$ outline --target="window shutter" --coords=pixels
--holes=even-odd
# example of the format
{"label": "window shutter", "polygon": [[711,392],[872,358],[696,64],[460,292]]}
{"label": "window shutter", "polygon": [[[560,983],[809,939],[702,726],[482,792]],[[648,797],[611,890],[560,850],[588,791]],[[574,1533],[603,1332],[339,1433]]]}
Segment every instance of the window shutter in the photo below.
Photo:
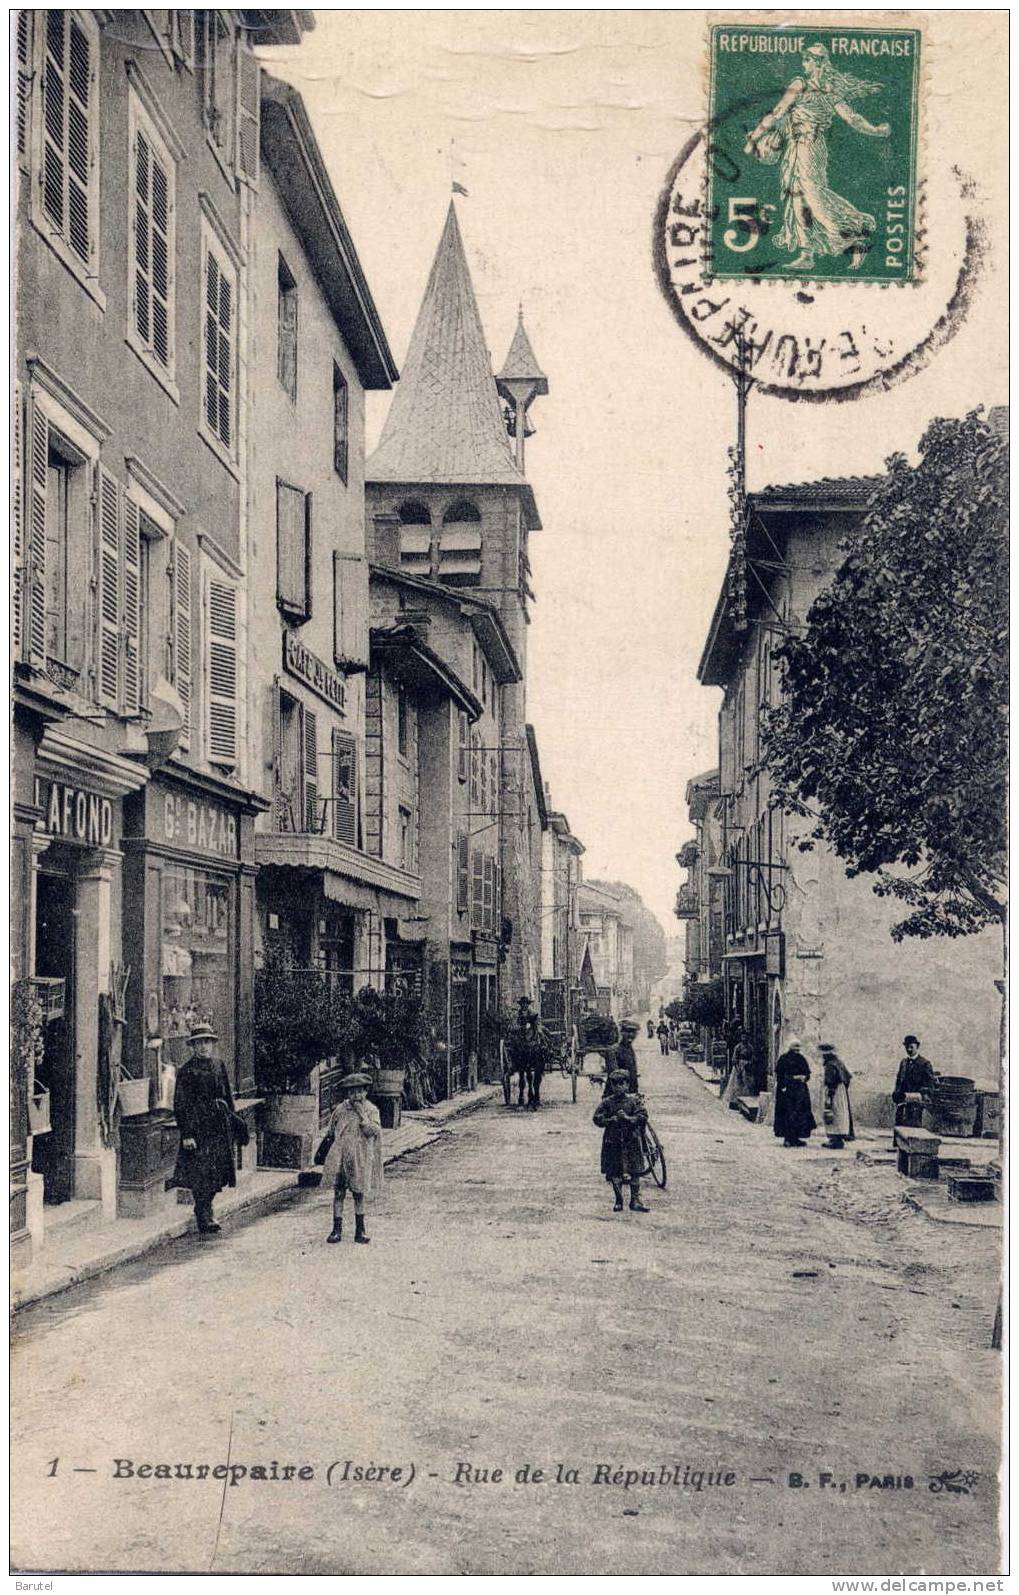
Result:
{"label": "window shutter", "polygon": [[467,912],[469,904],[469,846],[468,837],[465,832],[459,832],[456,841],[456,908],[459,913]]}
{"label": "window shutter", "polygon": [[470,928],[475,929],[483,929],[484,879],[484,865],[485,855],[479,850],[473,850],[471,854],[470,911]]}
{"label": "window shutter", "polygon": [[237,66],[236,169],[238,177],[253,187],[257,187],[259,172],[260,65],[254,55],[239,45],[237,52]]}
{"label": "window shutter", "polygon": [[205,276],[205,412],[207,424],[213,433],[228,449],[232,449],[232,385],[233,293],[231,281],[220,268],[217,258],[211,248],[207,248]]}
{"label": "window shutter", "polygon": [[232,586],[210,575],[207,591],[206,635],[208,666],[206,701],[207,746],[210,763],[232,767],[237,764],[237,715],[238,675],[237,590]]}
{"label": "window shutter", "polygon": [[121,598],[121,498],[119,484],[106,468],[98,466],[98,584],[96,658],[96,673],[98,697],[101,703],[114,709],[120,708]]}
{"label": "window shutter", "polygon": [[172,553],[172,581],[174,686],[182,702],[184,718],[179,747],[186,751],[190,744],[192,698],[191,655],[192,622],[191,605],[191,558],[189,550],[179,542],[174,542]]}
{"label": "window shutter", "polygon": [[171,188],[169,171],[155,153],[151,151],[151,338],[153,351],[165,368],[170,366],[172,333],[170,309],[172,262],[171,235]]}
{"label": "window shutter", "polygon": [[[12,571],[11,576],[12,642],[14,659],[20,659],[23,642],[23,614],[25,591],[25,566],[23,489],[23,417],[20,385],[16,384],[14,394],[12,479]],[[19,11],[19,22],[24,13]]]}
{"label": "window shutter", "polygon": [[367,562],[360,552],[334,551],[334,660],[348,668],[367,669],[369,660],[369,579]]}
{"label": "window shutter", "polygon": [[17,14],[16,48],[17,52],[17,152],[19,156],[26,155],[28,148],[28,121],[32,79],[31,66],[32,12],[22,7]]}
{"label": "window shutter", "polygon": [[479,751],[480,741],[480,736],[476,732],[472,734],[471,748],[470,792],[472,808],[479,803],[479,763],[480,755]]}
{"label": "window shutter", "polygon": [[333,736],[334,797],[334,834],[337,839],[357,847],[357,786],[356,743],[349,734],[334,729]]}
{"label": "window shutter", "polygon": [[305,829],[311,832],[319,831],[317,732],[317,715],[305,706],[303,710],[304,758]]}
{"label": "window shutter", "polygon": [[495,875],[495,859],[489,855],[484,855],[483,882],[483,929],[489,932],[494,931]]}
{"label": "window shutter", "polygon": [[479,748],[478,756],[479,778],[479,806],[482,813],[488,813],[488,765],[487,756],[483,748]]}
{"label": "window shutter", "polygon": [[720,795],[731,794],[735,789],[735,759],[733,705],[727,702],[723,704],[719,714],[719,757]]}
{"label": "window shutter", "polygon": [[143,662],[140,656],[140,593],[141,575],[140,514],[138,505],[126,494],[123,503],[123,619],[124,653],[123,704],[125,714],[136,714],[141,707],[143,688]]}
{"label": "window shutter", "polygon": [[149,142],[140,129],[136,134],[135,145],[134,225],[135,267],[134,300],[136,330],[142,342],[148,345],[151,337],[151,266],[150,185],[151,155]]}
{"label": "window shutter", "polygon": [[59,233],[63,234],[65,225],[65,126],[66,112],[65,13],[60,10],[48,10],[45,14],[46,40],[42,83],[43,111],[42,166],[39,176],[44,211]]}
{"label": "window shutter", "polygon": [[490,757],[490,796],[491,812],[497,815],[499,808],[498,788],[499,784],[498,771],[498,756],[495,752]]}
{"label": "window shutter", "polygon": [[76,254],[86,263],[90,263],[92,252],[92,218],[90,214],[90,189],[92,150],[95,130],[91,125],[91,80],[93,67],[91,45],[86,35],[72,16],[69,28],[68,100],[67,163],[68,241]]}
{"label": "window shutter", "polygon": [[465,782],[468,778],[469,746],[469,720],[466,711],[460,710],[458,714],[458,753],[457,774],[460,782]]}
{"label": "window shutter", "polygon": [[29,404],[29,522],[27,526],[27,580],[24,592],[24,623],[28,662],[40,670],[46,665],[46,474],[49,464],[49,423],[37,405]]}

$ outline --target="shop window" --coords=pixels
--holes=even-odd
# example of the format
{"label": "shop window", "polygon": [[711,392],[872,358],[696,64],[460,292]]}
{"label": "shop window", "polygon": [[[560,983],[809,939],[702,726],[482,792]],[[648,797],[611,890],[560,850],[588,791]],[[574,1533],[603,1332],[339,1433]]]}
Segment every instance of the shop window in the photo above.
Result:
{"label": "shop window", "polygon": [[346,485],[348,478],[349,442],[349,391],[347,382],[335,361],[333,367],[333,460],[335,472]]}
{"label": "shop window", "polygon": [[278,307],[277,330],[277,376],[282,387],[292,400],[297,399],[298,364],[298,295],[296,282],[283,256],[279,253],[277,264],[277,299]]}
{"label": "shop window", "polygon": [[167,864],[163,869],[161,887],[160,1020],[164,1049],[163,1061],[179,1066],[188,1056],[187,1037],[197,1022],[210,1023],[218,1035],[217,1051],[227,1060],[233,1058],[235,989],[232,953],[232,883],[204,869]]}
{"label": "shop window", "polygon": [[310,580],[311,534],[311,494],[278,479],[277,484],[277,604],[288,618],[303,624],[311,615]]}

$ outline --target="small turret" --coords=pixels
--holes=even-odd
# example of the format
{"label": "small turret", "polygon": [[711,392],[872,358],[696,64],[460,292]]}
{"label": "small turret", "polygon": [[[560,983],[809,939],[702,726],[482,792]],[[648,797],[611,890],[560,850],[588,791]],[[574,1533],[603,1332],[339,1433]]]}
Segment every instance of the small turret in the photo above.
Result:
{"label": "small turret", "polygon": [[541,370],[532,349],[523,321],[522,304],[518,313],[518,324],[507,356],[502,369],[496,377],[497,390],[507,404],[507,430],[515,442],[515,455],[518,468],[523,472],[525,439],[535,432],[528,419],[528,411],[533,400],[548,393],[548,382]]}

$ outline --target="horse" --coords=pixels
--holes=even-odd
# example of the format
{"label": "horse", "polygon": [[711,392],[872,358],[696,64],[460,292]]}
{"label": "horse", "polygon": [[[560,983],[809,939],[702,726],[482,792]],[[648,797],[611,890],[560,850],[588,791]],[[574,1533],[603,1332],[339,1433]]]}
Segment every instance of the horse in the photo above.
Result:
{"label": "horse", "polygon": [[517,1029],[503,1045],[502,1076],[505,1104],[511,1105],[513,1074],[518,1075],[519,1084],[517,1105],[522,1108],[525,1104],[535,1111],[540,1105],[541,1082],[546,1068],[546,1053],[541,1035],[531,1036]]}

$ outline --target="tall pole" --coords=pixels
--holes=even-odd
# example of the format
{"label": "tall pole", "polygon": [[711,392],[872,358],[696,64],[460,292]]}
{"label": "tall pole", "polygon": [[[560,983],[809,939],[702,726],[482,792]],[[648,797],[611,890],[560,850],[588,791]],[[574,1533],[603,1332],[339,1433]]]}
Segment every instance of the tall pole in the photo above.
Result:
{"label": "tall pole", "polygon": [[730,535],[731,549],[727,585],[727,592],[733,628],[738,634],[746,630],[746,551],[748,520],[746,480],[746,416],[748,395],[753,381],[749,371],[749,351],[741,328],[736,335],[736,362],[732,374],[737,400],[736,445],[728,450],[729,464]]}

